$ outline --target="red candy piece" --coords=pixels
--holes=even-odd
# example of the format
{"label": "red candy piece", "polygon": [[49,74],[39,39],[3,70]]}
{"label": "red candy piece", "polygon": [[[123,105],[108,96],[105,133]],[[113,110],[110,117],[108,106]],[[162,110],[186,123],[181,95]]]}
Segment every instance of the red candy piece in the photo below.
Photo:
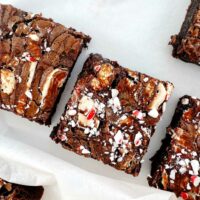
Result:
{"label": "red candy piece", "polygon": [[197,177],[198,176],[191,176],[191,181],[194,185],[194,182]]}
{"label": "red candy piece", "polygon": [[134,110],[132,113],[135,117],[139,119],[143,119],[143,117],[142,112],[141,112],[138,110]]}
{"label": "red candy piece", "polygon": [[89,120],[93,119],[96,113],[95,109],[93,107],[89,112],[87,116],[87,120]]}
{"label": "red candy piece", "polygon": [[141,144],[141,140],[137,140],[135,143],[136,146],[139,146]]}
{"label": "red candy piece", "polygon": [[30,56],[29,59],[31,62],[35,62],[37,60],[35,58]]}
{"label": "red candy piece", "polygon": [[100,70],[101,66],[102,65],[97,65],[94,67],[95,71],[99,72],[98,71]]}
{"label": "red candy piece", "polygon": [[181,195],[179,196],[181,196],[183,200],[187,200],[188,198],[188,194],[185,192],[181,192]]}

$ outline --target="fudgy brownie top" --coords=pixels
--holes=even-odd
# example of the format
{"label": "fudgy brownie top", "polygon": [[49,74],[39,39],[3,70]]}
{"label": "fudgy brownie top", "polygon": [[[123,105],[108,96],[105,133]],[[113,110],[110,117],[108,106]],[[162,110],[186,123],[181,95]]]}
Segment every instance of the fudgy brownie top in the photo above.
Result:
{"label": "fudgy brownie top", "polygon": [[176,57],[179,57],[185,61],[199,64],[200,60],[200,4],[199,0],[192,0],[192,2],[188,10],[188,12],[186,16],[185,21],[182,26],[182,28],[179,34],[179,35],[172,36],[171,43],[174,47],[173,55]]}
{"label": "fudgy brownie top", "polygon": [[14,184],[7,182],[0,178],[0,200],[40,200],[43,194],[44,190],[42,186],[26,186]]}
{"label": "fudgy brownie top", "polygon": [[100,160],[107,164],[111,165],[118,169],[123,170],[136,176],[139,172],[142,158],[146,151],[151,137],[154,131],[155,126],[160,119],[161,115],[165,109],[165,105],[172,91],[173,87],[171,83],[160,81],[147,75],[124,68],[118,65],[118,63],[104,58],[98,54],[92,54],[85,63],[82,71],[75,86],[72,96],[66,106],[66,110],[61,118],[60,124],[52,132],[51,137],[57,142],[61,142],[63,146],[77,153]]}
{"label": "fudgy brownie top", "polygon": [[82,48],[90,41],[90,37],[78,32],[71,28],[67,29],[63,25],[56,23],[51,19],[47,19],[37,14],[31,14],[8,5],[4,5],[0,4],[0,90],[0,107],[14,112],[31,120],[34,120],[40,123],[44,123],[49,124],[51,116],[54,112],[57,101],[60,95],[60,91],[67,79]]}
{"label": "fudgy brownie top", "polygon": [[194,200],[200,200],[200,100],[189,96],[185,96],[180,99],[176,111],[170,126],[167,130],[167,136],[163,143],[161,149],[157,153],[153,159],[151,175],[152,176],[149,180],[150,185],[166,190],[175,192],[177,196],[181,196],[183,199]]}

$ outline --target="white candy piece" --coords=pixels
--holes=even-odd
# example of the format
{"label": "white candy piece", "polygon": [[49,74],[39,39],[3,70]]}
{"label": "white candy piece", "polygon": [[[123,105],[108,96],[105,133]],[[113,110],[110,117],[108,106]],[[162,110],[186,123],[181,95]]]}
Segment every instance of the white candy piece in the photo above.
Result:
{"label": "white candy piece", "polygon": [[15,85],[15,79],[14,72],[11,71],[7,69],[2,69],[0,70],[1,74],[1,88],[2,92],[9,95],[10,94],[13,92]]}
{"label": "white candy piece", "polygon": [[170,179],[175,180],[176,170],[172,169],[174,170],[171,170],[170,175]]}
{"label": "white candy piece", "polygon": [[117,97],[119,93],[120,92],[116,89],[112,89],[111,92],[112,98]]}
{"label": "white candy piece", "polygon": [[68,110],[67,112],[69,116],[73,116],[76,115],[77,111],[75,110]]}
{"label": "white candy piece", "polygon": [[200,168],[199,161],[197,160],[192,160],[191,163],[192,168],[194,173],[194,175],[198,175]]}
{"label": "white candy piece", "polygon": [[154,118],[157,118],[159,114],[158,111],[159,106],[164,102],[167,94],[167,92],[163,84],[161,83],[159,83],[157,87],[157,93],[154,98],[152,102],[150,104],[148,108],[150,109],[149,114],[148,112],[149,116],[150,116]]}
{"label": "white candy piece", "polygon": [[32,94],[30,90],[27,90],[25,93],[26,96],[30,99],[32,99]]}
{"label": "white candy piece", "polygon": [[135,136],[134,142],[135,146],[137,146],[141,145],[141,140],[143,136],[142,135],[139,131]]}
{"label": "white candy piece", "polygon": [[83,96],[80,100],[78,107],[79,110],[83,111],[87,110],[91,110],[94,106],[94,102],[91,98],[87,96]]}
{"label": "white candy piece", "polygon": [[119,129],[118,131],[114,137],[114,139],[117,144],[121,144],[123,140],[123,135],[121,131]]}
{"label": "white candy piece", "polygon": [[182,105],[188,105],[189,103],[189,99],[187,98],[183,98],[181,101]]}
{"label": "white candy piece", "polygon": [[193,184],[195,187],[198,187],[200,183],[200,177],[196,176],[198,177],[195,177]]}
{"label": "white candy piece", "polygon": [[35,41],[39,41],[39,38],[37,34],[29,34],[28,36],[31,40]]}
{"label": "white candy piece", "polygon": [[180,173],[183,174],[188,170],[184,167],[181,167],[179,170]]}
{"label": "white candy piece", "polygon": [[159,115],[158,111],[156,110],[158,109],[153,109],[149,111],[148,114],[149,116],[153,118],[157,118]]}
{"label": "white candy piece", "polygon": [[148,82],[149,78],[147,77],[146,76],[143,80],[144,82]]}
{"label": "white candy piece", "polygon": [[81,144],[80,149],[81,151],[82,149],[82,154],[90,154],[90,151],[83,146]]}

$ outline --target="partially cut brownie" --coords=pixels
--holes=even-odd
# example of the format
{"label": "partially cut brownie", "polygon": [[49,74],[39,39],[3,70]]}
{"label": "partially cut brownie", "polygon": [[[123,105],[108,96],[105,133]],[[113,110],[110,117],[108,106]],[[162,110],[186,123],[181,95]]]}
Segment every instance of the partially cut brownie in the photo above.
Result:
{"label": "partially cut brownie", "polygon": [[63,147],[81,155],[94,158],[112,166],[117,169],[122,170],[135,176],[139,174],[143,157],[146,152],[151,137],[154,132],[156,124],[158,123],[165,108],[166,103],[173,89],[173,85],[168,82],[164,82],[141,73],[130,70],[122,67],[116,62],[105,59],[99,54],[91,54],[85,63],[82,71],[79,76],[71,97],[61,118],[60,124],[57,125],[52,132],[51,137],[56,143],[61,143]]}
{"label": "partially cut brownie", "polygon": [[85,47],[90,40],[90,37],[78,32],[71,28],[65,28],[63,25],[56,23],[51,19],[44,18],[40,15],[31,14],[13,7],[10,5],[4,5],[0,4],[0,108],[11,111],[32,121],[32,120],[42,124],[51,124],[51,118],[54,112],[64,86],[83,47]]}
{"label": "partially cut brownie", "polygon": [[179,58],[186,62],[189,62],[194,63],[198,65],[200,64],[200,1],[198,0],[192,0],[190,5],[188,9],[186,17],[179,34],[177,35],[172,36],[170,44],[173,46],[173,56],[177,58]]}
{"label": "partially cut brownie", "polygon": [[166,139],[164,140],[160,150],[157,153],[152,159],[152,164],[151,177],[149,177],[149,185],[165,190],[172,191],[178,196],[180,196],[184,199],[191,200],[200,200],[200,100],[193,97],[187,96],[183,96],[179,101],[179,102],[170,126],[168,127]]}
{"label": "partially cut brownie", "polygon": [[26,186],[10,183],[0,178],[0,200],[40,200],[42,197],[44,190],[45,189],[41,186]]}

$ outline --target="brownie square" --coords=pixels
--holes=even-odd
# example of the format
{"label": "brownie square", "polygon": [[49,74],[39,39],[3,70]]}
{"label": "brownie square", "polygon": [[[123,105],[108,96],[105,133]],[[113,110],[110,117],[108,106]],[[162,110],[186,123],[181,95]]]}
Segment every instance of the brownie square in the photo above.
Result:
{"label": "brownie square", "polygon": [[192,0],[187,12],[185,19],[185,20],[180,31],[178,35],[176,35],[172,36],[170,44],[173,46],[173,51],[172,55],[175,57],[180,59],[186,62],[194,63],[198,65],[200,64],[200,13],[200,1],[198,0]]}
{"label": "brownie square", "polygon": [[134,176],[138,175],[141,167],[142,159],[147,150],[148,145],[151,137],[154,132],[156,124],[158,123],[165,108],[166,103],[173,89],[173,85],[168,82],[164,82],[141,73],[129,70],[120,66],[117,62],[108,60],[97,54],[91,54],[85,63],[77,81],[71,97],[66,106],[65,112],[62,116],[59,124],[54,129],[51,134],[51,138],[57,143],[59,143],[65,148],[83,156],[94,158],[112,166],[117,169],[122,170]]}
{"label": "brownie square", "polygon": [[0,178],[0,200],[40,200],[42,197],[44,190],[45,189],[41,186],[25,186],[11,183],[4,180]]}
{"label": "brownie square", "polygon": [[164,138],[161,148],[152,159],[152,164],[151,177],[149,177],[149,185],[155,187],[165,190],[172,191],[179,197],[180,195],[182,199],[193,200],[200,200],[200,100],[196,98],[188,96],[184,96],[179,100],[174,116],[170,125],[167,129],[167,135],[165,140]]}
{"label": "brownie square", "polygon": [[62,91],[77,59],[83,47],[85,47],[90,40],[90,37],[78,32],[71,28],[66,28],[62,25],[55,22],[51,19],[44,18],[40,15],[36,15],[20,10],[9,5],[4,5],[0,4],[0,108],[7,110],[33,121],[43,124],[49,125],[51,122],[51,118],[54,113]]}

